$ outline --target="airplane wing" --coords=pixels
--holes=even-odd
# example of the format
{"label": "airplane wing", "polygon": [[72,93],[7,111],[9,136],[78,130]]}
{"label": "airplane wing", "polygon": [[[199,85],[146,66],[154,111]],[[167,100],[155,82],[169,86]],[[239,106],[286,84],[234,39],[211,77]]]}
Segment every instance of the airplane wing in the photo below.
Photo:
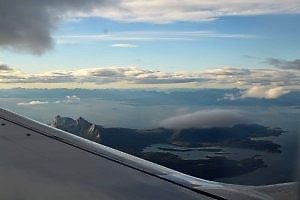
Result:
{"label": "airplane wing", "polygon": [[36,200],[70,199],[74,200],[81,199],[105,199],[109,200],[116,199],[128,200],[143,199],[171,199],[190,200],[199,199],[203,200],[220,199],[241,199],[246,200],[269,199],[297,199],[297,183],[291,183],[259,187],[243,186],[219,183],[196,178],[144,160],[73,135],[0,108],[0,198],[6,200],[14,199]]}

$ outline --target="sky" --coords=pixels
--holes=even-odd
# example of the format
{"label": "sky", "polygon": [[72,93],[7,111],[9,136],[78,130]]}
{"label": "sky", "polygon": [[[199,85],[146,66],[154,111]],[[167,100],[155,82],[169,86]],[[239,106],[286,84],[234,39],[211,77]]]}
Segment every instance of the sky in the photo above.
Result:
{"label": "sky", "polygon": [[12,0],[0,0],[0,88],[24,87],[29,88],[166,88],[246,88],[258,96],[271,97],[278,93],[283,94],[287,93],[291,90],[298,90],[300,81],[300,28],[298,24],[300,20],[300,0],[268,0],[264,1],[254,0],[218,0],[210,1],[188,0],[154,0],[150,1],[130,0],[89,0],[85,1],[75,0],[66,0],[62,2],[57,0],[47,0],[43,1],[35,0],[24,1]]}

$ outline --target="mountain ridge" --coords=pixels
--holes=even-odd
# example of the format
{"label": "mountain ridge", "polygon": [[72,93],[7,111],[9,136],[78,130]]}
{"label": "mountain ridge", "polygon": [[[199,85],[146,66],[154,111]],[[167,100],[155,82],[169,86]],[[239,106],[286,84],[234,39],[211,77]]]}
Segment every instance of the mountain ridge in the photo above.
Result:
{"label": "mountain ridge", "polygon": [[128,152],[133,154],[153,144],[166,144],[184,147],[205,147],[210,146],[233,147],[248,149],[252,149],[276,153],[280,153],[280,145],[267,140],[252,140],[252,138],[256,138],[281,135],[284,131],[278,128],[273,129],[257,124],[237,124],[231,127],[192,128],[179,130],[160,128],[146,130],[140,129],[118,128],[120,127],[110,128],[106,128],[103,126],[92,123],[81,117],[74,119],[57,115],[51,125],[52,126],[98,143],[100,143],[122,151]]}
{"label": "mountain ridge", "polygon": [[51,125],[52,126],[57,128],[63,130],[92,141],[96,142],[101,143],[101,137],[100,130],[97,125],[94,124],[89,122],[83,118],[81,117],[75,120],[73,118],[67,117],[62,117],[59,115],[57,115]]}

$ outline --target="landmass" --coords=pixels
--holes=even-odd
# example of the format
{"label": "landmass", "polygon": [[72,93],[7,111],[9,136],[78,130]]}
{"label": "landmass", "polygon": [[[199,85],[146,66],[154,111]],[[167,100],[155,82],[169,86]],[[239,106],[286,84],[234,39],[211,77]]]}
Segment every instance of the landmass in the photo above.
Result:
{"label": "landmass", "polygon": [[215,180],[216,178],[229,177],[236,176],[251,172],[257,169],[267,167],[262,158],[256,155],[245,159],[239,160],[235,160],[227,159],[226,157],[220,156],[207,157],[207,159],[193,160],[182,160],[177,156],[169,153],[147,152],[148,153],[143,153],[139,155],[141,157],[145,159],[159,164],[166,167],[197,177],[203,178],[209,180]]}
{"label": "landmass", "polygon": [[[280,153],[281,146],[271,141],[263,140],[256,140],[251,138],[261,138],[271,136],[280,136],[284,131],[279,128],[270,128],[257,124],[238,124],[231,127],[218,127],[190,129],[176,130],[161,128],[147,130],[143,130],[124,128],[105,128],[104,126],[91,123],[81,117],[76,120],[72,118],[57,116],[51,124],[52,126],[79,136],[145,159],[182,172],[194,176],[211,180],[223,177],[230,177],[252,172],[252,171],[266,166],[262,158],[256,155],[251,157],[240,160],[231,160],[224,156],[229,153],[222,152],[222,148],[231,147],[242,149],[249,149],[273,153]],[[195,150],[200,151],[213,152],[215,156],[197,160],[184,160],[174,154],[177,152],[186,152]],[[167,152],[144,152],[143,150],[152,145],[162,145],[158,149]],[[164,145],[176,146],[174,147],[162,147]]]}
{"label": "landmass", "polygon": [[184,152],[197,151],[212,152],[220,152],[223,150],[220,148],[195,148],[197,149],[193,148],[184,148],[186,149],[178,148],[162,147],[158,147],[158,149],[163,151]]}

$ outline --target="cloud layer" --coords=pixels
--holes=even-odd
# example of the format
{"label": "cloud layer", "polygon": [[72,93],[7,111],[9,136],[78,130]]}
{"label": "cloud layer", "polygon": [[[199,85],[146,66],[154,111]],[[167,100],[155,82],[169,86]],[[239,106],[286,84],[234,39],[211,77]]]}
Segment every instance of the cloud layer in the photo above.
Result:
{"label": "cloud layer", "polygon": [[11,49],[18,51],[40,54],[51,48],[53,43],[52,34],[61,21],[77,18],[96,17],[106,18],[119,21],[128,22],[169,23],[180,21],[200,21],[213,20],[219,17],[225,16],[246,15],[287,14],[300,13],[300,2],[297,0],[267,0],[263,1],[259,0],[223,0],[209,1],[187,0],[182,1],[164,0],[143,1],[137,0],[87,0],[83,1],[79,0],[66,0],[62,1],[56,0],[29,0],[25,1],[13,0],[6,1],[0,0],[0,22],[1,26],[0,33],[0,47]]}
{"label": "cloud layer", "polygon": [[176,116],[163,120],[160,124],[160,126],[166,128],[171,129],[175,129],[198,128],[221,127],[226,127],[236,125],[234,124],[249,123],[253,122],[247,117],[247,113],[242,112],[237,110],[230,110],[216,109],[214,110],[204,110],[196,112]]}
{"label": "cloud layer", "polygon": [[18,84],[22,83],[25,88],[25,84],[33,84],[37,83],[46,84],[72,84],[80,88],[82,84],[106,85],[113,83],[125,83],[129,86],[143,85],[143,87],[152,87],[164,85],[175,87],[181,84],[187,84],[194,88],[197,87],[229,87],[246,88],[245,93],[240,95],[243,98],[249,97],[266,98],[276,98],[288,92],[289,88],[299,88],[300,82],[300,70],[266,69],[252,69],[226,68],[212,69],[195,72],[168,72],[153,70],[142,69],[134,67],[117,67],[95,68],[90,68],[65,71],[67,70],[58,70],[35,74],[17,70],[3,64],[0,70],[0,83],[7,84]]}

